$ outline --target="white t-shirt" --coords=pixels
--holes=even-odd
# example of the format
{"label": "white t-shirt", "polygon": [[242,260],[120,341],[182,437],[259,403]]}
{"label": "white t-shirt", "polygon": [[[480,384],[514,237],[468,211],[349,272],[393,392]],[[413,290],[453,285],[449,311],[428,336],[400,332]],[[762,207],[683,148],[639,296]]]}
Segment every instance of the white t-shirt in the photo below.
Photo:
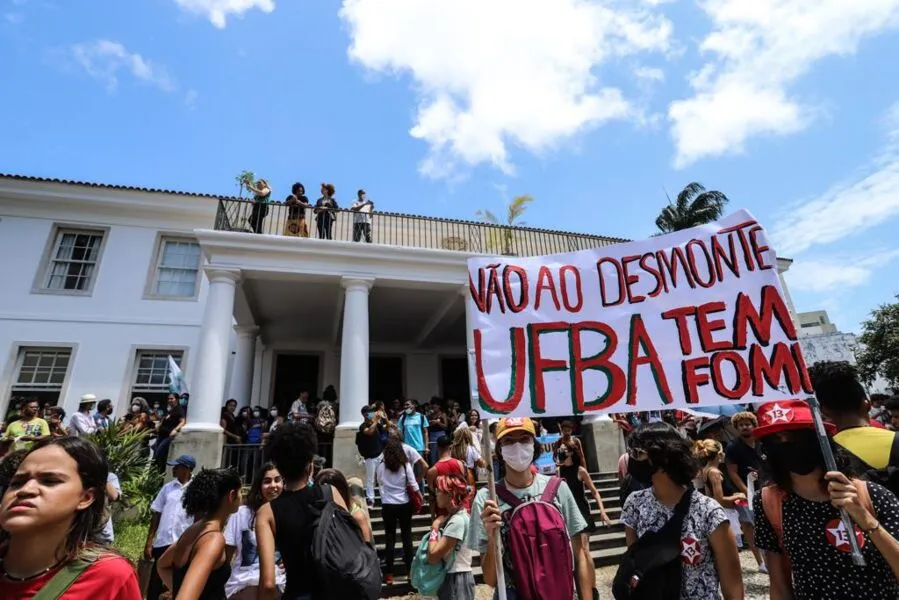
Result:
{"label": "white t-shirt", "polygon": [[[251,508],[242,505],[230,518],[224,530],[225,544],[235,548],[232,563],[232,569],[230,577],[226,583],[225,587],[226,597],[231,597],[246,588],[259,585],[260,572],[257,541],[254,529],[251,524],[253,514]],[[283,593],[286,583],[286,572],[276,565],[276,584]]]}
{"label": "white t-shirt", "polygon": [[96,425],[92,417],[80,412],[75,412],[70,419],[70,432],[76,436],[83,437],[91,434],[96,431]]}
{"label": "white t-shirt", "polygon": [[403,443],[403,449],[407,460],[410,465],[414,465],[423,460],[423,459],[420,453],[410,445]]}
{"label": "white t-shirt", "polygon": [[472,571],[472,560],[473,552],[467,545],[467,538],[469,527],[470,517],[466,510],[463,509],[458,511],[449,518],[444,526],[442,533],[443,537],[450,537],[459,541],[456,543],[457,553],[454,561],[449,567],[447,571],[448,574]]}
{"label": "white t-shirt", "polygon": [[474,469],[476,465],[477,461],[481,459],[481,455],[478,449],[472,445],[467,446],[465,462],[466,466],[470,469]]}
{"label": "white t-shirt", "polygon": [[177,479],[173,479],[162,487],[150,507],[152,511],[160,514],[160,520],[153,546],[155,548],[167,547],[175,543],[181,535],[193,522],[184,509],[182,503],[183,490],[189,482],[183,486]]}
{"label": "white t-shirt", "polygon": [[412,468],[411,464],[407,462],[404,466],[405,468],[398,471],[391,471],[387,469],[382,459],[379,463],[376,472],[381,492],[381,498],[382,504],[405,504],[410,501],[407,491],[407,485],[419,490]]}

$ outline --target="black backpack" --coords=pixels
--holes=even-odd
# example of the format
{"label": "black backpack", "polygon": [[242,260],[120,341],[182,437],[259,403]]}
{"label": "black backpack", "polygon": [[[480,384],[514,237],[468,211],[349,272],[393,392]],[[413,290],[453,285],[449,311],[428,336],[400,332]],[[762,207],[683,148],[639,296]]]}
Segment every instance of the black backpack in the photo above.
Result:
{"label": "black backpack", "polygon": [[313,534],[311,554],[320,583],[319,588],[326,591],[328,597],[343,600],[375,600],[380,597],[382,578],[379,559],[374,547],[365,543],[360,528],[352,516],[333,501],[331,486],[326,484],[321,487],[325,501]]}
{"label": "black backpack", "polygon": [[612,590],[615,600],[680,600],[682,579],[681,538],[683,522],[689,508],[693,490],[689,487],[677,505],[671,519],[658,531],[644,533],[623,555],[613,582]]}

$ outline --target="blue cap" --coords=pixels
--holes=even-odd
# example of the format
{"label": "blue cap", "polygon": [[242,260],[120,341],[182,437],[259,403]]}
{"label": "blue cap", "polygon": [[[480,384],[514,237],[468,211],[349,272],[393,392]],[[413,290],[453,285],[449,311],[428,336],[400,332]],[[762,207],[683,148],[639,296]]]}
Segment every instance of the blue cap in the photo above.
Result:
{"label": "blue cap", "polygon": [[173,461],[167,462],[168,466],[183,466],[187,468],[192,471],[196,468],[196,461],[193,456],[187,455],[181,455]]}

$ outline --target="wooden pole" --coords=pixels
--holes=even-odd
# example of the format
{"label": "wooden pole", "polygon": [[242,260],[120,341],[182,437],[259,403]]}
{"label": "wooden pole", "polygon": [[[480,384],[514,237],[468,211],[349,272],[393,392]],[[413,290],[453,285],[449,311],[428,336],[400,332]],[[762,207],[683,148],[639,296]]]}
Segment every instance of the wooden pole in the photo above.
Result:
{"label": "wooden pole", "polygon": [[[468,363],[468,374],[470,393],[471,407],[475,408],[480,406],[476,374],[475,357],[471,316],[470,295],[463,292],[466,310],[467,355]],[[488,484],[488,498],[498,504],[496,492],[492,455],[490,451],[490,439],[488,417],[483,411],[478,411],[481,415],[481,428],[482,440],[481,454],[487,464]],[[503,567],[501,535],[496,535],[495,559],[496,589],[498,600],[507,600],[505,578]]]}

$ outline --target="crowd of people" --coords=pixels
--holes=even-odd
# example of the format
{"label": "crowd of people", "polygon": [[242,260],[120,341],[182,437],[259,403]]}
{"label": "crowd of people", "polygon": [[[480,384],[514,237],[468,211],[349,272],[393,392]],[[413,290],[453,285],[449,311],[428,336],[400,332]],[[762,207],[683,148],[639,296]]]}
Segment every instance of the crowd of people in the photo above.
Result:
{"label": "crowd of people", "polygon": [[[589,535],[610,519],[588,472],[573,421],[558,423],[562,436],[552,448],[559,475],[539,474],[533,464],[545,448],[538,440],[541,425],[529,418],[503,418],[489,424],[489,457],[481,455],[477,418],[435,398],[425,415],[413,400],[389,408],[378,402],[364,409],[356,442],[366,467],[365,481],[317,466],[318,433],[309,419],[289,419],[267,433],[264,446],[267,462],[256,471],[246,494],[241,474],[231,468],[197,469],[196,461],[186,454],[168,462],[173,476],[154,499],[144,555],[154,562],[146,598],[156,600],[168,589],[173,598],[372,598],[392,582],[397,528],[402,539],[402,558],[414,588],[443,600],[474,599],[473,555],[480,552],[484,583],[495,587],[502,581],[511,600],[566,600],[599,597]],[[798,399],[772,402],[709,421],[671,412],[618,419],[628,446],[619,463],[627,553],[623,554],[613,586],[614,597],[695,600],[745,597],[738,546],[742,544],[755,555],[759,570],[768,573],[772,599],[899,598],[899,504],[895,475],[899,466],[899,399],[868,398],[853,369],[844,363],[823,363],[810,369],[839,469],[827,470],[808,403]],[[133,566],[108,545],[109,470],[103,454],[85,437],[47,433],[33,425],[33,407],[25,406],[23,424],[12,423],[17,447],[0,462],[0,600],[35,597],[137,600],[142,594]],[[386,533],[383,569],[374,548],[370,514],[377,485]],[[427,496],[432,526],[421,541],[411,539],[411,518],[423,510]],[[492,464],[496,472],[496,501],[477,481]],[[854,537],[866,564],[852,564],[850,536]],[[852,532],[841,521],[841,509],[850,516]],[[502,575],[496,570],[498,548],[502,549]]]}
{"label": "crowd of people", "polygon": [[[332,183],[322,183],[320,187],[320,196],[314,204],[309,201],[302,183],[297,182],[292,185],[291,192],[282,203],[286,208],[282,235],[294,237],[310,237],[310,228],[307,222],[307,210],[311,209],[315,222],[316,237],[320,239],[333,239],[333,231],[340,207],[335,197],[337,191]],[[251,211],[246,223],[254,233],[262,233],[265,229],[265,219],[269,216],[270,208],[275,203],[272,199],[272,188],[264,178],[255,182],[246,184],[247,189],[253,194]],[[364,189],[359,189],[356,194],[356,199],[349,208],[353,215],[353,240],[357,242],[361,241],[372,243],[371,216],[374,210],[374,204]]]}

